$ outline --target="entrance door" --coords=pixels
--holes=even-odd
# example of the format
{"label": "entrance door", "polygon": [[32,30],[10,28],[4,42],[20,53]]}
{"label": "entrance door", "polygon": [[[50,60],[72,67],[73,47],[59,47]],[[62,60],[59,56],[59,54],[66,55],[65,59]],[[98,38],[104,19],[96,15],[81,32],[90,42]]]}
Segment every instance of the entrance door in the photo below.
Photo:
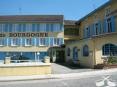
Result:
{"label": "entrance door", "polygon": [[73,50],[73,61],[78,61],[78,51],[77,47],[74,47]]}

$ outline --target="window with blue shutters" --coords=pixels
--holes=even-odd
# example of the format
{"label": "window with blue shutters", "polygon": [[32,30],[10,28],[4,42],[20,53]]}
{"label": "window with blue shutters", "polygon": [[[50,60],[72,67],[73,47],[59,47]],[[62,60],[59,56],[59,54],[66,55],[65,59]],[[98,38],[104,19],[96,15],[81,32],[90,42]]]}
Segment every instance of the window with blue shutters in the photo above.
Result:
{"label": "window with blue shutters", "polygon": [[56,32],[60,32],[60,24],[54,24],[53,27],[53,31]]}
{"label": "window with blue shutters", "polygon": [[115,32],[115,20],[113,15],[112,17],[105,19],[104,23],[105,21],[104,26],[104,32],[106,33]]}
{"label": "window with blue shutters", "polygon": [[40,32],[46,32],[46,24],[42,24],[41,22],[40,27]]}
{"label": "window with blue shutters", "polygon": [[10,42],[11,40],[11,46],[16,46],[20,45],[20,39],[18,38],[11,38]]}
{"label": "window with blue shutters", "polygon": [[40,44],[38,45],[42,46],[45,46],[46,44],[46,39],[42,37],[40,37],[40,42],[39,40]]}
{"label": "window with blue shutters", "polygon": [[4,44],[4,38],[0,38],[0,46],[3,46]]}
{"label": "window with blue shutters", "polygon": [[84,29],[84,38],[89,38],[90,36],[90,27],[88,27]]}
{"label": "window with blue shutters", "polygon": [[60,38],[54,38],[54,45],[57,46],[60,44]]}
{"label": "window with blue shutters", "polygon": [[31,46],[32,44],[32,38],[25,38],[25,46]]}

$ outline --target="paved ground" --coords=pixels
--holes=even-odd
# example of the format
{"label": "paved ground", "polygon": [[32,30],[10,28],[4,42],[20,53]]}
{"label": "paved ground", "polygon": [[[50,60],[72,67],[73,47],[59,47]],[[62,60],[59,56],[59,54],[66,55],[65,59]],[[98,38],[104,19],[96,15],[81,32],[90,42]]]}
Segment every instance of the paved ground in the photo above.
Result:
{"label": "paved ground", "polygon": [[93,69],[81,68],[77,66],[75,67],[76,66],[72,67],[74,66],[69,66],[62,64],[60,64],[52,63],[52,74],[61,74],[72,73],[76,73],[90,71],[96,71]]}
{"label": "paved ground", "polygon": [[[101,77],[108,75],[106,74],[102,73],[104,74],[98,75],[91,76],[93,75],[89,76],[86,76],[81,78],[77,78],[73,77],[74,78],[70,78],[64,79],[66,78],[60,79],[53,79],[39,80],[24,81],[20,81],[6,82],[0,82],[0,87],[96,87],[96,81],[100,81],[99,80],[103,78]],[[111,76],[111,78],[110,76],[111,81],[117,82],[117,72],[113,72],[115,73],[109,73],[107,74]],[[110,86],[100,86],[103,87],[112,87]],[[117,87],[117,86],[113,86],[113,87]]]}

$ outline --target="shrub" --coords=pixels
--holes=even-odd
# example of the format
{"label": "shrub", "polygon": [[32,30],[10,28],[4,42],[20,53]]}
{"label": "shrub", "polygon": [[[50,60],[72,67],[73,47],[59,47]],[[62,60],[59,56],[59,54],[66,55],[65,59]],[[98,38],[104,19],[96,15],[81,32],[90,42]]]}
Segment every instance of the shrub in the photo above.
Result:
{"label": "shrub", "polygon": [[111,64],[117,64],[117,57],[112,57],[112,56],[108,58],[108,63]]}

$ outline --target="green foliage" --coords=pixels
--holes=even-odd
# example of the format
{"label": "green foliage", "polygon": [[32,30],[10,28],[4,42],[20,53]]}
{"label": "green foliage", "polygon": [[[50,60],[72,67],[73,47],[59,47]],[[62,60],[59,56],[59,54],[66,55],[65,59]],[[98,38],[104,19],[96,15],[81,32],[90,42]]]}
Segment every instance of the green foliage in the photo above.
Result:
{"label": "green foliage", "polygon": [[109,57],[108,62],[110,64],[117,64],[117,57]]}

